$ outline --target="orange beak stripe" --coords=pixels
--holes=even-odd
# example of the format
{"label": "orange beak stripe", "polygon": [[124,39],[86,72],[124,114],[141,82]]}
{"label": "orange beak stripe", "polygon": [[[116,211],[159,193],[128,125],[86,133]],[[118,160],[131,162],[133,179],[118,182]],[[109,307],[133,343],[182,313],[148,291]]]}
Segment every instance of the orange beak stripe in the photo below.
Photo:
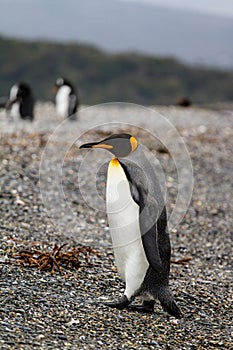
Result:
{"label": "orange beak stripe", "polygon": [[137,148],[138,144],[137,140],[132,136],[131,135],[130,141],[132,149],[132,151],[130,152],[132,152]]}
{"label": "orange beak stripe", "polygon": [[96,144],[98,145],[93,145],[92,148],[100,148],[107,149],[111,149],[114,147],[112,145],[102,144]]}

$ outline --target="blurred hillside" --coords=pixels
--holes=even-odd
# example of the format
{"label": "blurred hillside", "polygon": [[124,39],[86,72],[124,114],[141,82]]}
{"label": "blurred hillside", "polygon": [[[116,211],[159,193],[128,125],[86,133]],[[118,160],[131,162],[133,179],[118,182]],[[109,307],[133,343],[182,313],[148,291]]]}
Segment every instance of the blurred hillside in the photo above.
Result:
{"label": "blurred hillside", "polygon": [[64,76],[71,80],[80,92],[81,102],[85,104],[92,104],[113,101],[120,101],[133,102],[141,104],[174,104],[177,99],[186,95],[195,103],[206,103],[233,100],[233,72],[189,66],[183,64],[171,58],[159,58],[130,53],[124,54],[108,54],[93,47],[75,43],[64,44],[38,41],[34,42],[10,39],[0,37],[0,96],[6,95],[11,85],[17,81],[22,80],[29,82],[33,87],[37,99],[53,99],[52,89],[55,79],[59,76]]}
{"label": "blurred hillside", "polygon": [[[196,1],[198,7],[206,5],[209,10],[205,13],[196,11],[191,7],[195,0],[179,2],[181,6],[177,8],[172,7],[178,1],[164,0],[134,0],[69,0],[65,1],[61,0],[52,1],[44,0],[0,0],[0,33],[5,36],[36,40],[40,39],[53,40],[61,42],[76,41],[95,46],[112,53],[131,51],[154,56],[172,56],[188,64],[200,64],[204,66],[233,69],[233,45],[231,45],[233,33],[233,11],[230,0],[222,0],[220,5],[218,5],[219,11],[214,14],[210,15],[211,11],[215,8],[217,0]],[[229,15],[221,15],[223,11]],[[165,6],[169,2],[171,6]]]}

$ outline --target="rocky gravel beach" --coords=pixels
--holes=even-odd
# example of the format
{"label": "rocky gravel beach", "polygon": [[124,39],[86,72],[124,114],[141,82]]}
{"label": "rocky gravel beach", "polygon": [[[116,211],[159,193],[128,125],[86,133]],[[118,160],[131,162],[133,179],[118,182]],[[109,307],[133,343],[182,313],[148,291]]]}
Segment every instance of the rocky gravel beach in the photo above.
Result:
{"label": "rocky gravel beach", "polygon": [[[0,227],[0,348],[4,350],[11,349],[178,349],[230,349],[232,345],[232,268],[231,263],[233,218],[232,176],[233,168],[233,106],[213,108],[152,107],[148,110],[128,104],[110,104],[97,106],[92,108],[82,107],[76,121],[63,121],[55,116],[54,107],[49,103],[37,103],[35,122],[11,121],[4,111],[0,111],[0,156],[1,160],[0,175],[0,202],[1,206]],[[170,227],[172,254],[170,285],[176,300],[183,312],[184,318],[177,320],[164,312],[157,302],[154,314],[141,313],[127,309],[121,310],[111,309],[101,303],[102,299],[114,299],[123,293],[124,285],[117,274],[104,207],[104,162],[110,158],[104,151],[82,152],[78,149],[81,143],[98,140],[118,130],[129,131],[136,135],[151,157],[156,160],[158,169],[163,174],[169,216],[173,211],[180,188],[176,165],[186,149],[188,157],[182,164],[184,170],[191,159],[193,173],[186,183],[194,181],[192,196],[183,219]],[[55,242],[58,246],[67,243],[63,250],[68,251],[79,244],[92,247],[99,254],[90,254],[89,261],[81,254],[79,268],[61,266],[61,274],[57,268],[53,273],[16,258],[16,252],[39,250],[52,252]]]}

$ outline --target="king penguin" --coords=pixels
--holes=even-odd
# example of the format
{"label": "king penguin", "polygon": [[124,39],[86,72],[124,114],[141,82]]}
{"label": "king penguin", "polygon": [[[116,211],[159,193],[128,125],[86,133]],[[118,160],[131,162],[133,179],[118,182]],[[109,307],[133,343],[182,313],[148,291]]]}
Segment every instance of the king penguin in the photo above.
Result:
{"label": "king penguin", "polygon": [[77,95],[73,86],[67,79],[62,78],[58,78],[55,83],[54,88],[54,92],[56,92],[55,101],[56,108],[56,112],[60,117],[67,118],[67,116],[70,120],[74,120],[76,119],[76,115],[75,114],[77,110],[79,102],[78,99]]}
{"label": "king penguin", "polygon": [[[108,221],[113,245],[115,259],[118,271],[125,284],[125,288],[124,295],[117,300],[105,302],[106,305],[120,309],[127,307],[147,312],[154,312],[155,299],[159,300],[164,310],[176,318],[181,318],[182,314],[179,308],[175,302],[169,286],[169,279],[171,248],[167,224],[166,208],[163,201],[160,187],[156,179],[148,179],[151,174],[143,169],[134,162],[123,158],[138,149],[138,142],[136,138],[129,134],[114,134],[99,142],[95,142],[84,144],[79,148],[100,148],[108,150],[114,155],[113,159],[109,162],[107,173],[106,194],[106,205]],[[137,295],[142,298],[142,305],[134,306],[130,304]],[[156,187],[155,191],[149,191],[148,184],[148,180]],[[157,199],[153,197],[156,192]]]}
{"label": "king penguin", "polygon": [[21,119],[33,121],[34,117],[34,99],[31,87],[30,88],[29,84],[23,82],[19,82],[11,87],[8,101],[7,102],[5,107],[9,112],[10,116],[15,120],[22,118]]}

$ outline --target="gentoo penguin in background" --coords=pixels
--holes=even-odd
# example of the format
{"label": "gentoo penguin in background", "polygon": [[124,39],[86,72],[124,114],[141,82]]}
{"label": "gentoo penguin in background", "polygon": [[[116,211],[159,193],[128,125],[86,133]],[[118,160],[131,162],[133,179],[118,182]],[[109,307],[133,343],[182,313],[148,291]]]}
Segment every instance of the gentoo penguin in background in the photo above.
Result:
{"label": "gentoo penguin in background", "polygon": [[[169,281],[170,261],[171,250],[167,222],[166,209],[162,197],[160,187],[156,179],[148,179],[150,172],[144,171],[136,163],[129,160],[119,159],[127,156],[138,148],[138,141],[132,136],[128,134],[115,134],[99,142],[89,143],[83,145],[79,148],[102,148],[111,152],[115,157],[109,162],[107,175],[106,194],[106,205],[108,220],[113,246],[116,263],[119,274],[126,284],[124,294],[119,300],[105,303],[106,305],[120,309],[127,307],[136,296],[141,296],[143,300],[143,305],[133,307],[148,312],[153,312],[154,309],[155,299],[159,300],[164,310],[177,318],[182,318],[182,313],[174,300],[168,285]],[[156,187],[155,191],[148,191],[148,180]],[[152,193],[158,193],[155,199]]]}
{"label": "gentoo penguin in background", "polygon": [[76,119],[76,115],[75,114],[77,110],[78,106],[78,98],[74,88],[71,83],[67,80],[63,78],[58,78],[54,86],[54,90],[56,93],[55,99],[56,111],[57,115],[61,116],[61,117],[65,118],[69,117],[72,121]]}
{"label": "gentoo penguin in background", "polygon": [[9,98],[6,104],[6,108],[9,112],[11,117],[15,119],[16,120],[20,118],[23,119],[32,121],[34,118],[34,99],[31,87],[30,88],[29,84],[23,82],[19,82],[11,87]]}

